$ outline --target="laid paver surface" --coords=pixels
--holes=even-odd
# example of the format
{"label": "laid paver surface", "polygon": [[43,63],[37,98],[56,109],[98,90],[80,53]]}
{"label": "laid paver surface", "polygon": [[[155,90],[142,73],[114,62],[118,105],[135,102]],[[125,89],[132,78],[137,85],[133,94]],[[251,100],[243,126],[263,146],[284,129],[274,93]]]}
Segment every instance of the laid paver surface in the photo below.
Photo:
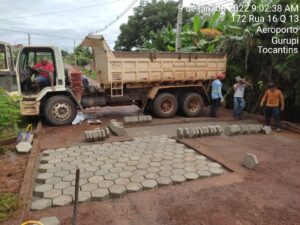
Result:
{"label": "laid paver surface", "polygon": [[[33,205],[37,200],[46,199],[52,202],[52,206],[59,206],[69,204],[74,200],[75,173],[76,168],[80,168],[80,184],[79,196],[80,202],[119,197],[127,193],[145,190],[173,184],[176,184],[205,177],[214,176],[226,173],[226,169],[219,164],[180,143],[166,136],[151,136],[153,137],[136,138],[132,141],[119,142],[89,145],[56,149],[49,149],[42,152],[40,162],[41,162],[36,179],[36,184]],[[50,207],[48,203],[45,207]]]}

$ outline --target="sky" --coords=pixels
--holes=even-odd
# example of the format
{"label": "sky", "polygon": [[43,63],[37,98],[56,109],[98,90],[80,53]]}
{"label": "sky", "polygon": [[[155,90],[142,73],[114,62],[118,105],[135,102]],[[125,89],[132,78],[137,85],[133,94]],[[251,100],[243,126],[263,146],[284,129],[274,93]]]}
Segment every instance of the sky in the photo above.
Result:
{"label": "sky", "polygon": [[[90,32],[94,32],[104,27],[119,16],[133,0],[1,0],[0,5],[0,41],[7,42],[13,44],[19,44],[28,45],[28,34],[15,31],[19,31],[31,33],[31,45],[54,45],[70,52],[73,50],[74,42],[77,46]],[[140,4],[140,0],[137,0],[133,7],[113,25],[101,32],[112,49],[120,32],[119,28],[121,24],[128,22],[128,16],[133,15],[133,8]],[[188,6],[192,3],[200,4],[210,2],[225,2],[229,0],[184,0],[184,6]],[[43,36],[35,35],[42,34]]]}

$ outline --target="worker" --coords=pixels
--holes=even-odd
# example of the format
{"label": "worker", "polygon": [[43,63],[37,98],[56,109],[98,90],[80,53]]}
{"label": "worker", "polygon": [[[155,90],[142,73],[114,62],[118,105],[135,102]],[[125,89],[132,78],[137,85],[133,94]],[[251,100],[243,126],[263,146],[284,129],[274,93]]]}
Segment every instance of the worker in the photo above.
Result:
{"label": "worker", "polygon": [[48,62],[48,61],[46,58],[42,57],[39,64],[38,62],[33,68],[37,73],[38,71],[38,75],[35,79],[35,84],[37,92],[38,93],[39,93],[41,88],[52,85],[51,86],[53,91],[54,91],[54,81],[53,77],[54,71],[54,67],[52,63]]}
{"label": "worker", "polygon": [[212,102],[209,115],[211,117],[217,117],[217,110],[220,104],[221,103],[222,103],[224,99],[223,100],[222,89],[222,84],[221,80],[223,80],[225,76],[223,73],[220,73],[216,75],[216,79],[212,82],[212,87],[211,98]]}
{"label": "worker", "polygon": [[237,83],[233,85],[234,91],[234,96],[233,100],[234,104],[233,111],[233,117],[242,119],[242,113],[245,107],[244,93],[246,87],[250,86],[250,83],[244,79],[239,76],[237,76],[236,79]]}
{"label": "worker", "polygon": [[272,82],[268,84],[268,89],[265,93],[261,101],[261,102],[260,106],[263,107],[265,102],[266,102],[265,115],[265,125],[269,126],[271,116],[273,115],[275,120],[276,130],[278,132],[283,131],[281,130],[280,115],[280,110],[283,111],[284,109],[284,98],[282,93],[276,86],[273,82]]}

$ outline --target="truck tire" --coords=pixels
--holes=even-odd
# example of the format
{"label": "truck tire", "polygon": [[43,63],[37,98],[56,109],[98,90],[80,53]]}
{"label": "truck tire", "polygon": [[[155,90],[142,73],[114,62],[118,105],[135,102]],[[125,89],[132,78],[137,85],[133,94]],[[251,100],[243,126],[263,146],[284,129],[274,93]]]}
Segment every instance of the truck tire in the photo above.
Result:
{"label": "truck tire", "polygon": [[70,124],[74,119],[76,117],[77,111],[76,104],[69,97],[62,95],[58,96],[55,96],[48,99],[45,105],[44,116],[47,121],[52,125],[53,125],[57,126]]}
{"label": "truck tire", "polygon": [[173,117],[176,113],[178,109],[178,103],[176,98],[173,94],[169,93],[160,93],[155,99],[153,103],[153,112],[157,117],[164,118],[168,118]]}
{"label": "truck tire", "polygon": [[198,116],[202,113],[204,106],[204,102],[202,97],[200,94],[193,92],[190,92],[186,93],[179,98],[180,110],[185,116],[190,117],[194,117]]}

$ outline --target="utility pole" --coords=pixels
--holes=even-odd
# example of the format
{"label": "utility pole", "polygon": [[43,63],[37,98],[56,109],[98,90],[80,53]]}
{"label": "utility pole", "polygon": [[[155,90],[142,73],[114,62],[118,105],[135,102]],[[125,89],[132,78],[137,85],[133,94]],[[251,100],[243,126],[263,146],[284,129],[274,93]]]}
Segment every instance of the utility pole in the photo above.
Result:
{"label": "utility pole", "polygon": [[179,0],[178,5],[177,23],[176,30],[176,52],[181,49],[181,37],[180,37],[182,30],[182,21],[183,5],[183,0]]}
{"label": "utility pole", "polygon": [[31,43],[31,38],[30,33],[26,34],[28,35],[28,44],[30,47]]}
{"label": "utility pole", "polygon": [[76,49],[76,42],[77,41],[73,40],[74,48],[73,52],[74,51],[75,67],[76,65],[77,67],[77,62]]}

